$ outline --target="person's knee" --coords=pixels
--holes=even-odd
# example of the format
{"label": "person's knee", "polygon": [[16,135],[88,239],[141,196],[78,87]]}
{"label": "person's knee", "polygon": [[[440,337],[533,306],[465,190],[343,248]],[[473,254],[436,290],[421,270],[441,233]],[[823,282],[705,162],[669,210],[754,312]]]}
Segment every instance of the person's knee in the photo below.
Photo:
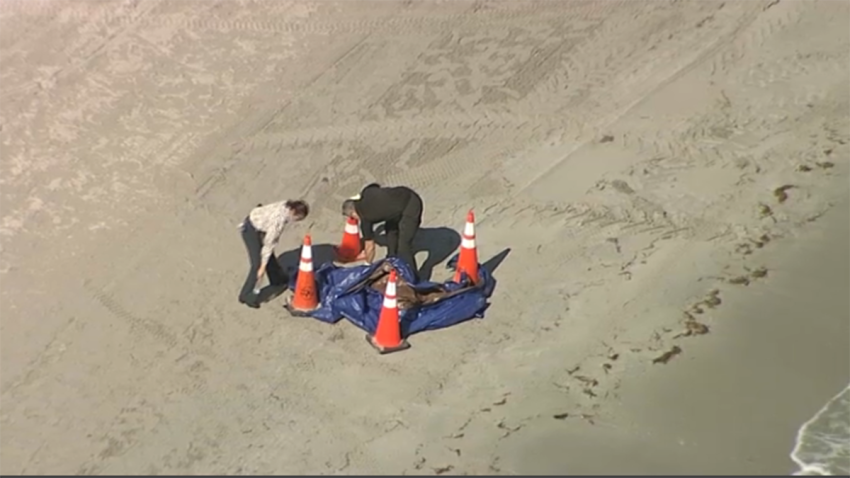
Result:
{"label": "person's knee", "polygon": [[404,231],[404,233],[399,235],[399,246],[412,251],[414,246],[413,243],[415,234],[409,231]]}

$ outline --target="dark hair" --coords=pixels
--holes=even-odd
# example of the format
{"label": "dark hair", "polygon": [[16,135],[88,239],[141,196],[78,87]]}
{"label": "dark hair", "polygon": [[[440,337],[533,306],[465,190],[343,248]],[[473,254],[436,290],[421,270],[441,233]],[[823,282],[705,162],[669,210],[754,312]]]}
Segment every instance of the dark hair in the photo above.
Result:
{"label": "dark hair", "polygon": [[369,184],[362,189],[364,190],[370,188],[375,187],[379,188],[382,187],[379,183],[371,183]]}
{"label": "dark hair", "polygon": [[342,203],[342,207],[341,209],[344,216],[350,217],[353,212],[356,212],[355,201],[352,199],[347,199]]}
{"label": "dark hair", "polygon": [[306,218],[309,213],[309,205],[305,201],[301,200],[290,200],[286,201],[286,207],[290,209],[294,215],[302,218]]}

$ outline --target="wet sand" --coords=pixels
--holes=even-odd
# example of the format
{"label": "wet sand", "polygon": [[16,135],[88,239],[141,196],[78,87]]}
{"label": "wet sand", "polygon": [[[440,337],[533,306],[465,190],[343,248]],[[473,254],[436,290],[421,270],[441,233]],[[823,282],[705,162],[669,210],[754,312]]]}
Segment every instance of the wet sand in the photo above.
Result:
{"label": "wet sand", "polygon": [[[723,304],[711,316],[713,327],[708,336],[681,342],[682,355],[665,365],[655,365],[640,375],[624,378],[616,410],[607,419],[570,430],[552,422],[547,433],[526,445],[527,454],[517,472],[537,474],[609,474],[788,475],[798,468],[789,458],[798,429],[850,382],[850,208],[846,199],[800,236],[778,240],[775,249],[758,254],[754,259],[771,265],[767,279],[744,288],[728,288],[723,291]],[[542,448],[535,450],[528,449],[535,443]]]}

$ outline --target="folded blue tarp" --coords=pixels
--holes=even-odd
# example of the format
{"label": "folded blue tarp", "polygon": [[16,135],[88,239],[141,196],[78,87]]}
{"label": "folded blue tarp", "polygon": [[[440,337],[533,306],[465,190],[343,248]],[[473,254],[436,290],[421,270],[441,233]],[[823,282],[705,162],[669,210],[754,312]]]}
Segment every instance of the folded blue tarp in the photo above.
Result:
{"label": "folded blue tarp", "polygon": [[[406,263],[394,257],[390,257],[369,265],[350,267],[340,267],[330,263],[323,264],[315,271],[320,307],[306,315],[328,323],[335,323],[344,317],[371,335],[375,332],[383,301],[383,293],[389,269],[394,268],[399,278],[397,295],[399,302],[402,337],[424,331],[448,327],[472,318],[482,318],[489,299],[497,283],[487,270],[479,266],[480,284],[472,285],[464,275],[459,284],[451,281],[443,283],[425,282],[414,283],[412,271]],[[294,291],[296,278],[295,273],[290,279],[289,288]]]}

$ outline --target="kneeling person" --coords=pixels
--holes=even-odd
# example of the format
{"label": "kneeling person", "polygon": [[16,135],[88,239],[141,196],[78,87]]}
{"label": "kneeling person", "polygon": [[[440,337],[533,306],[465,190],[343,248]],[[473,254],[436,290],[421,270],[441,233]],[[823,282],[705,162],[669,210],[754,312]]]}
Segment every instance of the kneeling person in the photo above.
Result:
{"label": "kneeling person", "polygon": [[372,263],[375,254],[374,225],[384,222],[387,242],[387,256],[394,256],[408,263],[418,282],[418,269],[414,255],[413,240],[421,224],[423,205],[421,197],[409,187],[382,187],[377,184],[370,184],[363,189],[359,195],[344,202],[342,208],[343,215],[359,220],[365,248],[358,259]]}

